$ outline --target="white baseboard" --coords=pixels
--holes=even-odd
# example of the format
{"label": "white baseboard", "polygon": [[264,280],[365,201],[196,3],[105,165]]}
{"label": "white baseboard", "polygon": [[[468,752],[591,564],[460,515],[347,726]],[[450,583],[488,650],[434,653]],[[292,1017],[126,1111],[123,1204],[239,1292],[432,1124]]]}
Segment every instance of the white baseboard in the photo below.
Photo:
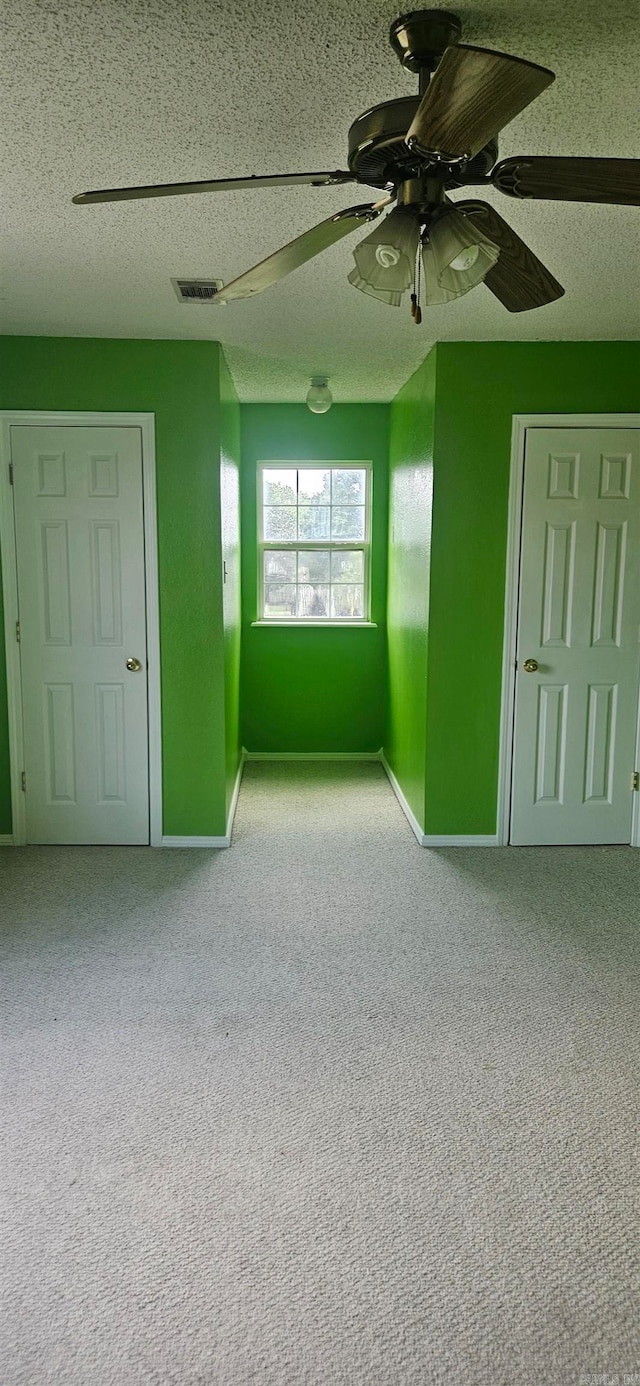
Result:
{"label": "white baseboard", "polygon": [[423,835],[422,845],[427,848],[450,847],[496,847],[500,845],[498,835]]}
{"label": "white baseboard", "polygon": [[222,849],[230,847],[230,836],[163,836],[160,845],[164,848],[197,848]]}
{"label": "white baseboard", "polygon": [[226,826],[226,836],[228,840],[227,845],[231,844],[233,824],[242,780],[246,755],[242,748],[233,792],[228,814]]}
{"label": "white baseboard", "polygon": [[390,782],[391,786],[420,846],[428,848],[455,847],[495,847],[500,845],[498,835],[425,835],[422,830],[402,791],[398,782],[386,759],[382,750],[379,758]]}
{"label": "white baseboard", "polygon": [[14,839],[12,834],[0,834],[0,847],[7,846],[14,846]]}
{"label": "white baseboard", "polygon": [[420,846],[424,845],[424,838],[422,829],[409,805],[397,780],[387,761],[383,751],[381,750],[379,758],[391,785],[394,793],[409,823]]}
{"label": "white baseboard", "polygon": [[320,753],[310,752],[302,753],[280,752],[252,752],[243,747],[243,755],[244,761],[291,761],[295,762],[318,761],[379,762],[381,752],[326,752]]}

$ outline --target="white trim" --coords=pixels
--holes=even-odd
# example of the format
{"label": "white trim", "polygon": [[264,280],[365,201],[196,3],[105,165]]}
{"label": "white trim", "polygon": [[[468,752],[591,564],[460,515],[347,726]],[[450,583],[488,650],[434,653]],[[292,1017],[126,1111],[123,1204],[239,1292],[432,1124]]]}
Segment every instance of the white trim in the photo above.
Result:
{"label": "white trim", "polygon": [[2,565],[8,720],[12,826],[12,843],[16,846],[25,845],[26,839],[24,798],[21,786],[21,776],[24,763],[20,654],[15,635],[18,612],[17,571],[13,490],[9,478],[10,446],[10,415],[3,411],[0,415],[0,554]]}
{"label": "white trim", "polygon": [[203,849],[222,849],[229,848],[231,844],[230,836],[163,836],[158,845],[163,848],[172,848],[187,849],[192,848]]}
{"label": "white trim", "polygon": [[300,620],[293,618],[284,620],[268,619],[257,620],[250,623],[252,627],[275,628],[298,628],[302,627],[313,628],[324,628],[329,627],[333,629],[340,628],[352,629],[369,628],[378,628],[378,622],[356,620],[347,618],[339,620],[332,620],[321,618],[314,620]]}
{"label": "white trim", "polygon": [[229,845],[231,842],[234,819],[243,776],[245,761],[245,755],[244,750],[241,750],[240,758],[233,792],[226,823],[226,835],[229,840]]}
{"label": "white trim", "polygon": [[13,845],[26,845],[25,805],[20,780],[24,757],[21,675],[18,645],[13,636],[18,615],[17,577],[13,489],[9,482],[10,430],[13,426],[93,427],[138,427],[141,434],[145,559],[145,582],[147,637],[150,845],[158,846],[162,839],[162,760],[159,613],[155,446],[155,417],[153,413],[124,412],[0,411],[0,544],[2,555],[9,720]]}
{"label": "white trim", "polygon": [[243,757],[245,762],[252,762],[271,761],[276,762],[289,761],[294,762],[321,761],[334,762],[338,761],[355,762],[378,762],[381,757],[381,752],[355,752],[351,753],[333,752],[316,753],[264,752],[252,752],[243,747]]}
{"label": "white trim", "polygon": [[382,749],[379,757],[384,770],[388,778],[393,791],[399,803],[402,810],[405,815],[420,846],[424,845],[424,835],[421,827],[417,820],[404,795],[399,783],[390,767]]}
{"label": "white trim", "polygon": [[162,839],[163,817],[161,689],[160,648],[159,586],[155,441],[155,416],[151,414],[138,415],[142,443],[146,618],[147,626],[149,793],[150,845],[156,848]]}
{"label": "white trim", "polygon": [[[640,791],[634,791],[633,795],[630,845],[635,848],[640,848]],[[635,759],[635,769],[640,771],[640,690],[639,688],[638,707],[638,714]]]}
{"label": "white trim", "polygon": [[[373,496],[373,460],[345,460],[308,459],[303,461],[271,459],[259,459],[256,466],[257,509],[257,619],[250,624],[286,626],[320,625],[335,627],[352,627],[373,625],[371,618],[371,571]],[[293,540],[267,541],[264,537],[264,496],[263,475],[264,469],[293,471],[308,470],[365,470],[367,478],[365,501],[365,535],[363,540]],[[269,549],[279,551],[288,550],[298,555],[299,550],[346,551],[359,551],[363,553],[364,570],[363,577],[364,603],[367,614],[363,619],[328,617],[313,619],[274,619],[264,616],[264,555]]]}
{"label": "white trim", "polygon": [[454,847],[481,848],[496,847],[500,845],[497,834],[491,835],[424,835],[422,839],[422,846],[428,848]]}
{"label": "white trim", "polygon": [[[508,845],[510,837],[511,793],[513,746],[513,722],[515,703],[515,670],[516,660],[522,513],[526,436],[527,430],[537,428],[640,428],[640,413],[602,414],[522,414],[513,416],[511,452],[506,570],[501,713],[496,845]],[[632,813],[631,846],[640,847],[640,808],[639,795],[635,798]],[[636,768],[640,768],[640,699],[639,695]]]}

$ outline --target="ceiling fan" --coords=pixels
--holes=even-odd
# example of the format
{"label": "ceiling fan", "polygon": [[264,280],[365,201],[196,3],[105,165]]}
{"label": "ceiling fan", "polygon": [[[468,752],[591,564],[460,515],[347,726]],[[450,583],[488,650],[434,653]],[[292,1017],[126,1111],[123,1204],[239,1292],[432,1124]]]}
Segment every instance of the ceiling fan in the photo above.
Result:
{"label": "ceiling fan", "polygon": [[454,14],[441,10],[421,10],[400,17],[391,25],[390,42],[404,67],[419,76],[419,93],[375,106],[357,118],[349,130],[348,170],[259,176],[90,191],[73,197],[74,204],[86,204],[172,195],[298,185],[327,186],[356,183],[384,191],[378,201],[345,209],[327,218],[219,290],[213,301],[223,303],[256,295],[396,203],[354,251],[355,266],[348,277],[352,285],[395,307],[410,287],[413,320],[421,320],[420,300],[428,305],[446,303],[483,281],[509,312],[522,312],[551,302],[565,293],[561,285],[491,205],[476,198],[452,202],[447,193],[465,187],[492,187],[515,198],[640,205],[640,160],[572,157],[510,157],[497,164],[497,134],[555,79],[551,70],[513,56],[460,43],[461,23]]}

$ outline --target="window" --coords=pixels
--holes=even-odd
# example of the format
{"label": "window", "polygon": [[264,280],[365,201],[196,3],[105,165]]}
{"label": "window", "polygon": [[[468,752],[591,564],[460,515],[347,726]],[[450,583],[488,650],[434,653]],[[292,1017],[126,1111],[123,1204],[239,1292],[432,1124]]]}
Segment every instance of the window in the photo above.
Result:
{"label": "window", "polygon": [[305,464],[272,462],[259,464],[259,618],[266,621],[319,622],[344,623],[369,621],[369,576],[371,487],[371,465],[363,462],[330,466],[317,462]]}

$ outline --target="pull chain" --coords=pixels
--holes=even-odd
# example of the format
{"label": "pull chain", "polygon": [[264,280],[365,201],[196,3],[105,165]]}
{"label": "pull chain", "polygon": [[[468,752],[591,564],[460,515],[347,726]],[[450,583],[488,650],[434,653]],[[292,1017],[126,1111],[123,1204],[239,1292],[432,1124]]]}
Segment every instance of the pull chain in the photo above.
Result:
{"label": "pull chain", "polygon": [[415,324],[418,325],[422,322],[422,314],[419,301],[420,297],[420,283],[421,257],[418,252],[417,259],[417,274],[414,266],[414,290],[411,295],[411,314]]}

